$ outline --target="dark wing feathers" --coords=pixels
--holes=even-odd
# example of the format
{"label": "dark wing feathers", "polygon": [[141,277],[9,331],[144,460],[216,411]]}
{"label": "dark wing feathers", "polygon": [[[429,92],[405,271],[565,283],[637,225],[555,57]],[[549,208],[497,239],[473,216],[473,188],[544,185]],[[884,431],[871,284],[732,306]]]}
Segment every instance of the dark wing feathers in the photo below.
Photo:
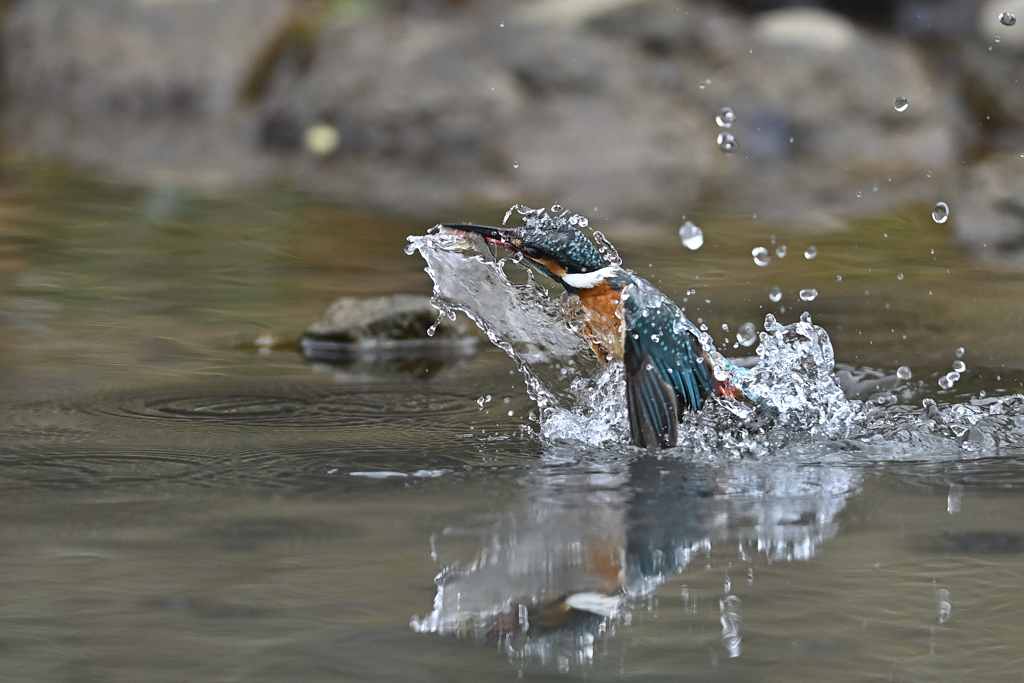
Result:
{"label": "dark wing feathers", "polygon": [[628,410],[631,436],[635,445],[653,450],[675,446],[678,436],[679,408],[675,388],[666,381],[649,354],[644,354],[634,372],[628,372],[626,377]]}
{"label": "dark wing feathers", "polygon": [[677,441],[680,412],[699,410],[712,390],[711,370],[703,361],[703,349],[690,332],[672,333],[676,319],[684,314],[666,298],[649,316],[642,316],[642,297],[627,297],[624,302],[625,318],[624,361],[626,373],[628,408],[631,436],[635,445],[652,449],[674,446]]}

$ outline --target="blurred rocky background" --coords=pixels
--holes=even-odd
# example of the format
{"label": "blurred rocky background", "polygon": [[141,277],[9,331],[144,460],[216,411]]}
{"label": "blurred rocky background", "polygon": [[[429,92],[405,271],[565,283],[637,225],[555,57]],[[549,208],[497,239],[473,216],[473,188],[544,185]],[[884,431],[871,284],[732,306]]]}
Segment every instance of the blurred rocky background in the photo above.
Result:
{"label": "blurred rocky background", "polygon": [[946,202],[951,206],[955,238],[979,254],[1024,260],[1024,0],[732,0],[23,0],[3,2],[3,151],[9,160],[62,160],[86,166],[112,178],[137,184],[227,187],[281,179],[344,202],[414,215],[445,211],[451,219],[513,203],[560,203],[583,213],[617,219],[675,219],[701,203],[757,214],[761,220],[825,229],[848,219]]}

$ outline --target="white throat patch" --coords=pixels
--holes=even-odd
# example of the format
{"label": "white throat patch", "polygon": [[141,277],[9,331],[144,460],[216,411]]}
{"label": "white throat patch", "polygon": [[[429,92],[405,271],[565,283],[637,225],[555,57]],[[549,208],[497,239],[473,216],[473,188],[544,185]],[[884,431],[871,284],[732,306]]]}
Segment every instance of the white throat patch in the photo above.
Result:
{"label": "white throat patch", "polygon": [[598,270],[587,273],[566,274],[560,278],[567,286],[580,290],[584,290],[592,288],[604,281],[614,276],[619,272],[619,268],[615,266],[607,266]]}

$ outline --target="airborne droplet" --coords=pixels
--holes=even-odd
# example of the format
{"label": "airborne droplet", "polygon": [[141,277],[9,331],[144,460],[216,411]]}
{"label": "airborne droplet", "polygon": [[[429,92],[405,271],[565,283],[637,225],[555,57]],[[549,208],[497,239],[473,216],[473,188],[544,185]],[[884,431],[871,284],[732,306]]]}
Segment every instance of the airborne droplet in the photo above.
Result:
{"label": "airborne droplet", "polygon": [[720,133],[717,139],[717,146],[725,153],[730,154],[734,152],[738,149],[738,145],[733,135],[729,133]]}
{"label": "airborne droplet", "polygon": [[1011,26],[1015,25],[1016,21],[1016,17],[1013,13],[1006,12],[1000,13],[999,18],[1000,23],[1006,26]]}
{"label": "airborne droplet", "polygon": [[716,122],[719,127],[724,128],[730,128],[733,124],[735,120],[735,112],[729,107],[723,107],[722,109],[716,117]]}
{"label": "airborne droplet", "polygon": [[818,252],[815,246],[811,245],[805,250],[804,255],[806,259],[810,260],[816,257]]}
{"label": "airborne droplet", "polygon": [[948,219],[949,215],[949,206],[944,202],[940,201],[935,204],[931,214],[934,221],[939,224],[945,223]]}
{"label": "airborne droplet", "polygon": [[783,293],[781,289],[777,286],[773,286],[769,288],[769,299],[773,302],[777,302],[781,300]]}
{"label": "airborne droplet", "polygon": [[756,265],[763,267],[768,265],[771,260],[770,254],[766,248],[762,247],[756,247],[751,252]]}
{"label": "airborne droplet", "polygon": [[808,288],[800,290],[799,296],[802,301],[813,301],[818,295],[817,289],[812,288]]}
{"label": "airborne droplet", "polygon": [[961,360],[955,360],[952,365],[953,370],[957,372],[957,373],[961,373],[965,371],[966,367],[965,363]]}
{"label": "airborne droplet", "polygon": [[898,96],[894,102],[894,107],[897,112],[902,112],[906,111],[909,106],[908,99],[904,96]]}
{"label": "airborne droplet", "polygon": [[697,250],[704,244],[704,236],[702,230],[691,221],[687,221],[679,228],[679,236],[684,246],[691,250]]}
{"label": "airborne droplet", "polygon": [[775,251],[777,258],[784,258],[787,253],[787,249],[786,245],[779,245]]}
{"label": "airborne droplet", "polygon": [[912,373],[911,369],[907,366],[902,366],[897,369],[896,374],[899,379],[906,380],[910,379],[912,377]]}
{"label": "airborne droplet", "polygon": [[757,338],[757,333],[754,324],[750,322],[746,322],[739,327],[736,334],[737,340],[743,346],[748,347],[754,344]]}

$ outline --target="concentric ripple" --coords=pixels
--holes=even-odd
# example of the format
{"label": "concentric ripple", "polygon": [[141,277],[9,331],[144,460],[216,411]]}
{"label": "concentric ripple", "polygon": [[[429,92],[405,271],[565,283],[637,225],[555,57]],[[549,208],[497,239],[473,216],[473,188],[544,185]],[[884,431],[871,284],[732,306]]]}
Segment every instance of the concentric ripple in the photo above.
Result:
{"label": "concentric ripple", "polygon": [[398,419],[434,419],[473,412],[477,409],[471,398],[421,387],[414,391],[390,389],[312,391],[290,387],[275,391],[191,394],[175,393],[141,395],[118,398],[113,404],[102,402],[84,409],[92,414],[125,418],[177,422],[227,424],[292,428],[361,426]]}

